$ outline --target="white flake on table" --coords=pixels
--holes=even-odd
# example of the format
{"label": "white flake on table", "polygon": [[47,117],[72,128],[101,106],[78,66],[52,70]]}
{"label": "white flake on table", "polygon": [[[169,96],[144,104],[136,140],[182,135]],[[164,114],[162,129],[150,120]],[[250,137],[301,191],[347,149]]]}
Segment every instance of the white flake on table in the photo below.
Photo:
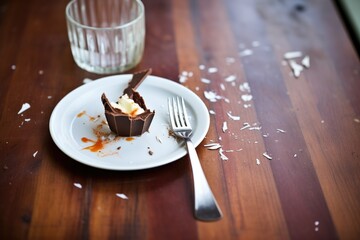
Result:
{"label": "white flake on table", "polygon": [[30,122],[31,119],[29,118],[27,118],[23,120],[26,122]]}
{"label": "white flake on table", "polygon": [[229,117],[230,118],[233,120],[237,121],[240,120],[240,116],[235,116],[230,113],[232,112],[227,112],[227,114]]}
{"label": "white flake on table", "polygon": [[227,122],[225,120],[222,125],[222,130],[225,134],[226,130],[228,130]]}
{"label": "white flake on table", "polygon": [[200,66],[199,64],[199,69],[202,70],[206,69],[205,68],[205,65],[201,64]]}
{"label": "white flake on table", "polygon": [[315,231],[319,231],[319,226],[320,222],[319,221],[315,221],[314,223],[315,227]]}
{"label": "white flake on table", "polygon": [[205,78],[201,78],[201,82],[208,84],[211,83],[211,80]]}
{"label": "white flake on table", "polygon": [[214,73],[218,72],[218,68],[214,67],[210,67],[209,69],[208,67],[208,73]]}
{"label": "white flake on table", "polygon": [[123,200],[128,200],[128,198],[125,194],[121,193],[116,193],[115,195],[120,198],[125,199]]}
{"label": "white flake on table", "polygon": [[221,148],[220,147],[219,152],[220,158],[225,161],[229,159],[228,158],[223,152],[225,151]]}
{"label": "white flake on table", "polygon": [[259,165],[260,165],[260,161],[257,157],[256,159],[256,164]]}
{"label": "white flake on table", "polygon": [[214,110],[209,110],[209,114],[215,115],[216,114]]}
{"label": "white flake on table", "polygon": [[207,98],[210,102],[217,102],[215,101],[219,100],[223,98],[216,93],[217,92],[211,91],[204,91],[204,95],[206,99]]}
{"label": "white flake on table", "polygon": [[284,55],[284,59],[288,59],[286,60],[297,58],[302,57],[302,52],[298,51],[292,51],[290,52],[286,52]]}
{"label": "white flake on table", "polygon": [[39,70],[38,73],[39,75],[43,75],[44,73],[44,71],[43,70]]}
{"label": "white flake on table", "polygon": [[48,98],[46,99],[52,99],[52,96],[50,95],[46,97]]}
{"label": "white flake on table", "polygon": [[38,153],[38,151],[35,151],[33,154],[34,159]]}
{"label": "white flake on table", "polygon": [[244,122],[243,125],[243,127],[239,129],[242,130],[252,127],[251,126],[248,122]]}
{"label": "white flake on table", "polygon": [[272,158],[266,151],[265,153],[264,151],[263,156],[269,160],[272,160]]}
{"label": "white flake on table", "polygon": [[239,87],[240,91],[245,92],[246,92],[250,93],[251,91],[250,87],[248,82],[245,82],[239,85]]}
{"label": "white flake on table", "polygon": [[302,59],[301,64],[306,68],[310,68],[310,60],[309,56],[306,56]]}
{"label": "white flake on table", "polygon": [[297,156],[296,152],[293,156],[295,159]]}
{"label": "white flake on table", "polygon": [[289,63],[295,77],[297,78],[301,75],[300,74],[304,69],[305,68],[301,65],[297,63],[293,60],[290,60]]}
{"label": "white flake on table", "polygon": [[288,61],[283,61],[283,65],[285,65],[288,63],[292,71],[293,76],[297,78],[299,77],[302,71],[306,68],[310,68],[310,57],[307,55],[301,60],[296,61],[295,59],[303,56],[302,52],[298,51],[294,51],[292,52],[288,52],[284,54],[284,59]]}
{"label": "white flake on table", "polygon": [[226,90],[225,86],[222,82],[220,85],[220,87],[224,92]]}
{"label": "white flake on table", "polygon": [[222,147],[219,143],[208,143],[210,144],[205,144],[204,147],[205,147],[209,150],[216,150]]}
{"label": "white flake on table", "polygon": [[193,76],[193,73],[191,72],[186,71],[182,71],[180,75],[179,76],[179,82],[181,83],[185,83],[188,79],[188,78]]}
{"label": "white flake on table", "polygon": [[253,51],[250,49],[246,49],[244,50],[239,53],[240,57],[242,57],[249,56],[253,54]]}
{"label": "white flake on table", "polygon": [[13,70],[17,69],[16,68],[16,65],[12,65],[11,68]]}
{"label": "white flake on table", "polygon": [[286,131],[282,129],[278,128],[277,129],[276,128],[277,132],[284,133],[286,133]]}
{"label": "white flake on table", "polygon": [[261,130],[262,127],[260,126],[252,126],[254,127],[249,127],[248,130]]}
{"label": "white flake on table", "polygon": [[74,183],[74,186],[80,189],[82,189],[82,185],[79,183]]}
{"label": "white flake on table", "polygon": [[29,103],[26,103],[22,104],[22,106],[18,113],[19,114],[20,114],[29,109],[30,108],[30,104]]}
{"label": "white flake on table", "polygon": [[241,99],[246,102],[249,101],[251,101],[253,97],[251,94],[243,94],[242,96],[241,94]]}
{"label": "white flake on table", "polygon": [[359,123],[360,123],[360,119],[356,118],[354,118],[354,122]]}
{"label": "white flake on table", "polygon": [[231,82],[235,81],[237,77],[234,75],[229,75],[229,76],[225,78],[226,83],[227,82]]}

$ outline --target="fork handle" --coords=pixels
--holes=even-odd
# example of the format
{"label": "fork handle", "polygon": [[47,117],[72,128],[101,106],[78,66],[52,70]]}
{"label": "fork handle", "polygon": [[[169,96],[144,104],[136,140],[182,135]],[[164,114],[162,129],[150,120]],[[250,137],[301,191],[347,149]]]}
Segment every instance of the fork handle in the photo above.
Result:
{"label": "fork handle", "polygon": [[220,209],[213,194],[207,181],[203,171],[197,154],[194,146],[190,139],[186,139],[186,143],[191,164],[194,186],[195,210],[195,217],[200,220],[207,221],[213,221],[218,220],[223,216]]}

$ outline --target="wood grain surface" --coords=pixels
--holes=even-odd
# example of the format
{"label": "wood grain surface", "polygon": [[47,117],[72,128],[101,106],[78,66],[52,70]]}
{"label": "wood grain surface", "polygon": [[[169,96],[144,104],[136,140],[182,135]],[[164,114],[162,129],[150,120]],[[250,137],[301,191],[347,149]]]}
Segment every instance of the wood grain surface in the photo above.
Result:
{"label": "wood grain surface", "polygon": [[[197,149],[204,172],[223,212],[223,219],[215,222],[201,222],[193,218],[193,192],[191,172],[187,156],[158,168],[136,171],[112,171],[93,168],[77,162],[65,155],[54,143],[49,132],[49,118],[55,106],[67,93],[82,85],[85,78],[96,79],[103,76],[84,71],[75,64],[70,51],[65,19],[66,0],[47,1],[43,0],[2,0],[0,6],[0,239],[360,239],[360,68],[358,56],[333,2],[318,0],[301,1],[295,0],[143,0],[146,10],[146,46],[142,62],[128,73],[151,67],[154,75],[170,79],[187,87],[202,99],[210,112],[210,128],[205,138]],[[303,70],[298,78],[294,76],[283,54],[297,50],[310,57],[310,67]],[[208,150],[203,144],[219,142],[227,159],[222,158],[218,150]],[[214,92],[221,98],[211,102],[203,92]],[[32,106],[22,114],[17,114],[24,102]],[[128,199],[118,198],[117,193],[124,193]],[[241,116],[239,121],[230,116]],[[228,129],[223,129],[225,121]]]}

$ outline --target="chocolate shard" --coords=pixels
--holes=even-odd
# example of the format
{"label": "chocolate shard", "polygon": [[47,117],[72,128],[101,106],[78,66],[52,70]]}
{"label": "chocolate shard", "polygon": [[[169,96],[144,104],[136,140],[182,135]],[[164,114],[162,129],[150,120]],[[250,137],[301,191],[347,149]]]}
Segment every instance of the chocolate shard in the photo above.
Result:
{"label": "chocolate shard", "polygon": [[135,91],[138,87],[143,81],[147,76],[151,74],[152,70],[151,68],[138,72],[134,73],[132,78],[128,85],[128,86],[125,90],[124,88],[123,94],[126,94],[130,97],[128,98],[132,98],[132,96]]}
{"label": "chocolate shard", "polygon": [[101,100],[105,109],[105,115],[109,126],[111,130],[119,136],[139,136],[148,131],[156,111],[151,111],[146,107],[145,102],[141,95],[137,92],[135,90],[147,76],[151,73],[151,69],[149,69],[138,73],[135,73],[127,88],[124,90],[124,94],[128,94],[129,98],[133,99],[135,103],[140,104],[138,105],[146,111],[136,116],[131,116],[123,112],[119,109],[113,107],[103,92],[102,97],[101,95]]}

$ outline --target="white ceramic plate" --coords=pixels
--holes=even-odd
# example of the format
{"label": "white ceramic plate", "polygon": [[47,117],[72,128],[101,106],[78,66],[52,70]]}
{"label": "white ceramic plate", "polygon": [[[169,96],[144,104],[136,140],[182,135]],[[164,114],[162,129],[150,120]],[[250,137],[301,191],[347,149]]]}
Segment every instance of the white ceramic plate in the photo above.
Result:
{"label": "white ceramic plate", "polygon": [[[147,108],[156,112],[149,130],[140,137],[111,139],[115,136],[110,135],[111,141],[103,145],[103,149],[93,152],[86,147],[95,147],[95,143],[99,139],[95,132],[102,132],[106,135],[112,133],[107,126],[100,94],[105,93],[110,101],[116,101],[132,78],[130,74],[102,78],[78,87],[63,98],[54,109],[51,116],[49,126],[51,135],[56,145],[68,156],[84,164],[99,168],[113,170],[134,170],[145,169],[160,166],[176,160],[187,154],[184,142],[179,142],[169,135],[167,99],[176,95],[184,97],[192,125],[194,130],[192,140],[195,146],[199,145],[207,133],[210,123],[208,110],[200,98],[193,92],[181,85],[170,80],[154,76],[148,76],[137,90],[144,98]],[[94,142],[83,141],[89,139]]]}

